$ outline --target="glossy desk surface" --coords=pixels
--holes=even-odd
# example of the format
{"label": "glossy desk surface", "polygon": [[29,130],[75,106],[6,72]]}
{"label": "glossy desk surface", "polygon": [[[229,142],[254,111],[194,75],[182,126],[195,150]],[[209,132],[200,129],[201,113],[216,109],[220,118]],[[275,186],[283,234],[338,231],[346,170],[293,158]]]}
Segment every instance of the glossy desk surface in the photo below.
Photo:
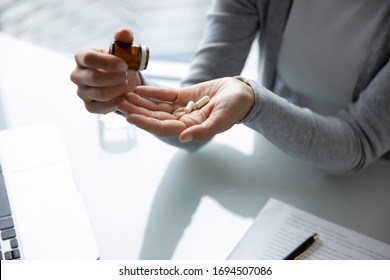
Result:
{"label": "glossy desk surface", "polygon": [[[102,259],[225,259],[249,227],[255,217],[269,198],[273,197],[353,230],[390,244],[390,162],[380,160],[358,174],[338,177],[326,175],[303,163],[290,158],[282,153],[263,138],[244,126],[239,125],[215,138],[212,142],[196,153],[189,153],[163,143],[146,132],[136,129],[132,148],[122,152],[109,152],[103,148],[99,134],[98,116],[86,112],[83,104],[76,94],[76,87],[70,81],[69,76],[75,65],[73,56],[65,56],[0,34],[0,122],[1,128],[16,127],[54,119],[59,124],[73,166],[74,176],[92,224]],[[174,65],[155,62],[154,72],[176,71]]]}

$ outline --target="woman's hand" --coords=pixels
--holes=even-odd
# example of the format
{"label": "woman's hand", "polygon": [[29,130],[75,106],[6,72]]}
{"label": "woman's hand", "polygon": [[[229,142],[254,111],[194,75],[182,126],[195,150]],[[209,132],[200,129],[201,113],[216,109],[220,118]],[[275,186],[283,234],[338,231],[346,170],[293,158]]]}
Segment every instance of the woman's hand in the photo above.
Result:
{"label": "woman's hand", "polygon": [[[135,88],[133,92],[129,92],[123,96],[122,102],[117,103],[119,109],[123,112],[127,114],[127,121],[151,133],[161,136],[178,136],[180,141],[185,142],[194,141],[205,141],[222,132],[230,128],[244,118],[251,108],[254,102],[254,96],[251,87],[245,83],[235,78],[222,78],[179,89],[170,89],[142,86]],[[205,95],[209,96],[210,100],[206,105],[199,109],[195,109],[190,113],[184,113],[184,109],[189,101],[197,101]]]}
{"label": "woman's hand", "polygon": [[[75,54],[75,60],[77,65],[74,71],[72,71],[70,78],[78,87],[77,92],[78,96],[83,100],[88,111],[95,113],[107,113],[117,109],[117,104],[121,99],[121,95],[132,90],[137,86],[141,84],[141,80],[137,72],[129,69],[125,61],[113,55],[110,55],[107,50],[99,49],[89,49],[80,51]],[[115,40],[129,43],[133,42],[133,36],[130,30],[122,29],[116,32],[114,36]]]}

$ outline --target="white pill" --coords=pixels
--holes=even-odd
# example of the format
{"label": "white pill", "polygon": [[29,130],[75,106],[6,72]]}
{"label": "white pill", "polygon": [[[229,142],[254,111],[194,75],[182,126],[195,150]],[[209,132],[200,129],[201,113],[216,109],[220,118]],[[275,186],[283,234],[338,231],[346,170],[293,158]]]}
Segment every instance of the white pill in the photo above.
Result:
{"label": "white pill", "polygon": [[189,113],[194,109],[195,105],[194,101],[189,101],[187,105],[184,110],[185,113]]}
{"label": "white pill", "polygon": [[205,96],[203,97],[195,103],[195,108],[198,109],[202,108],[205,105],[210,101],[210,97],[209,96]]}

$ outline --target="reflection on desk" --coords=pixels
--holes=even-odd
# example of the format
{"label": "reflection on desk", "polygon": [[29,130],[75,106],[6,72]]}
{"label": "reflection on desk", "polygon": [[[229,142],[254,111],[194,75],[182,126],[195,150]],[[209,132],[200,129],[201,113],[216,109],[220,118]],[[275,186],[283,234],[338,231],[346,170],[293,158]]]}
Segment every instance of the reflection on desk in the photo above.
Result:
{"label": "reflection on desk", "polygon": [[[325,175],[312,167],[286,156],[261,136],[241,125],[219,135],[199,152],[191,153],[169,146],[146,132],[135,128],[135,146],[123,153],[111,153],[102,149],[99,142],[97,116],[87,112],[76,94],[76,88],[68,78],[75,65],[73,58],[17,40],[2,34],[0,40],[2,51],[0,55],[1,103],[6,126],[15,127],[42,121],[53,120],[59,123],[72,164],[76,181],[92,224],[102,259],[225,259],[249,227],[259,211],[270,197],[274,197],[308,212],[371,237],[390,244],[390,225],[388,221],[390,189],[390,163],[380,160],[358,174],[338,177]],[[169,68],[169,63],[161,63],[162,71]]]}

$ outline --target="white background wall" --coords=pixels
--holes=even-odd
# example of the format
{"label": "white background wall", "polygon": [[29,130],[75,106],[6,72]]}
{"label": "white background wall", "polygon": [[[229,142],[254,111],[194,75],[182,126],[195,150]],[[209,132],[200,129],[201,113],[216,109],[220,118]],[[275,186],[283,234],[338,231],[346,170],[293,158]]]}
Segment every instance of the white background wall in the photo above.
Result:
{"label": "white background wall", "polygon": [[103,48],[108,46],[116,29],[120,27],[128,27],[134,30],[136,41],[149,45],[155,56],[161,55],[173,59],[190,58],[189,54],[194,52],[202,35],[205,19],[205,14],[210,5],[212,0],[163,0],[159,1],[151,0],[46,0],[0,0],[0,30],[16,37],[28,40],[57,50],[61,52],[72,53],[82,48],[96,47]]}

